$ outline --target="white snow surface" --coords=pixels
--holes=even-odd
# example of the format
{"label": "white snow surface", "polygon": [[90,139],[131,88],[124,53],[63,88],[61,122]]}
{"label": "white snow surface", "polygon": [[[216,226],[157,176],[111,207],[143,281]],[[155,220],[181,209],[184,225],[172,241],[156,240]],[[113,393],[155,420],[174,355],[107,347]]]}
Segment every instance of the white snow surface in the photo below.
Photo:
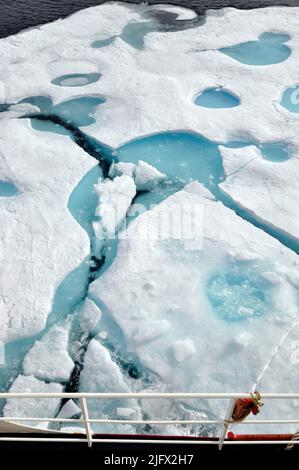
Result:
{"label": "white snow surface", "polygon": [[220,186],[223,191],[228,194],[241,206],[249,210],[253,213],[282,231],[291,234],[298,242],[299,238],[299,226],[298,211],[299,189],[298,181],[299,167],[299,159],[292,156],[289,160],[281,162],[272,162],[262,158],[261,153],[256,147],[251,146],[238,149],[231,149],[220,147],[225,172],[227,176],[224,182]]}

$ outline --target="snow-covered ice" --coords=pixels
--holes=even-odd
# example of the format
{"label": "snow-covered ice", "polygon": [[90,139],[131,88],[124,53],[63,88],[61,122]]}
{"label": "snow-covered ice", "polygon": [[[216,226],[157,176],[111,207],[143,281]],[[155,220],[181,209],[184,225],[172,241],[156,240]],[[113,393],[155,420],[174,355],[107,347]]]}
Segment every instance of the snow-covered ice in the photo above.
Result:
{"label": "snow-covered ice", "polygon": [[[297,271],[297,256],[272,238],[239,217],[220,203],[202,196],[198,183],[193,183],[185,189],[175,194],[153,209],[141,215],[128,227],[126,239],[119,242],[118,255],[110,269],[90,285],[91,296],[101,299],[119,324],[126,336],[126,341],[145,365],[159,376],[165,391],[211,391],[250,390],[256,380],[260,370],[285,332],[297,317],[297,291],[289,280]],[[196,251],[185,251],[183,243],[176,240],[167,240],[163,233],[155,230],[167,213],[177,204],[203,207],[204,214],[202,227],[203,247]],[[210,280],[223,275],[223,281],[219,281],[223,302],[221,316],[208,287]],[[167,329],[159,328],[158,334],[151,335],[152,323],[166,321],[169,325]],[[285,377],[275,375],[276,392],[285,382]],[[278,285],[268,281],[269,272],[281,277]],[[264,378],[263,391],[273,388],[270,375],[268,383]],[[136,341],[136,330],[140,336],[140,329],[146,340],[142,342]],[[250,314],[247,321],[244,313],[250,304]],[[138,318],[138,312],[143,312],[146,320]],[[244,289],[240,298],[239,288]],[[219,404],[219,412],[224,404]],[[293,411],[288,409],[289,417]],[[152,289],[147,288],[149,282]]]}
{"label": "snow-covered ice", "polygon": [[37,334],[43,329],[51,309],[56,290],[65,277],[82,263],[89,253],[89,241],[87,235],[72,216],[67,207],[70,194],[83,176],[95,166],[95,162],[78,147],[61,136],[37,133],[33,132],[27,120],[2,119],[0,131],[0,163],[1,179],[9,179],[18,187],[20,194],[13,198],[0,198],[1,223],[0,228],[1,245],[0,304],[1,311],[0,322],[0,339],[5,342]]}

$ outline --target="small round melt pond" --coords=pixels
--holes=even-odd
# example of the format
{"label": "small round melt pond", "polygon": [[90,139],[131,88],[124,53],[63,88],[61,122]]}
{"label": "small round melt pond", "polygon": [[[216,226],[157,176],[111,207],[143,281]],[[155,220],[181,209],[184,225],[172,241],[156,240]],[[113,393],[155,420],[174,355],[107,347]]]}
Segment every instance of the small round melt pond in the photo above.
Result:
{"label": "small round melt pond", "polygon": [[63,75],[56,78],[51,81],[51,83],[57,86],[72,87],[76,87],[85,86],[89,84],[93,83],[99,80],[102,74],[98,73],[90,73],[88,74],[73,74]]}
{"label": "small round melt pond", "polygon": [[202,107],[209,108],[217,109],[226,108],[230,108],[238,106],[240,104],[240,100],[238,97],[226,90],[221,87],[216,88],[209,88],[200,93],[194,100],[195,105]]}
{"label": "small round melt pond", "polygon": [[11,182],[7,181],[0,180],[0,197],[12,197],[18,194],[19,192],[18,188]]}
{"label": "small round melt pond", "polygon": [[241,321],[247,319],[260,317],[271,310],[270,293],[270,287],[269,283],[257,266],[241,262],[233,265],[229,265],[214,273],[209,280],[207,286],[207,296],[216,314],[221,318],[229,322],[236,321]]}
{"label": "small round melt pond", "polygon": [[288,88],[284,93],[282,97],[281,104],[282,106],[292,113],[299,113],[299,84],[297,84],[292,87]]}

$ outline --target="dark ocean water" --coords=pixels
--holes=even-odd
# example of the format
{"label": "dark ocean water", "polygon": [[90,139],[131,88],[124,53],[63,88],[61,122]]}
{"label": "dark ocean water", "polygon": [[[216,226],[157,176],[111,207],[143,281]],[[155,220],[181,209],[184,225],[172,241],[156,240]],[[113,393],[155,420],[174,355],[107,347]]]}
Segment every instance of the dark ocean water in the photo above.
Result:
{"label": "dark ocean water", "polygon": [[[64,17],[81,9],[100,4],[105,3],[105,0],[0,0],[0,37],[4,37],[18,32],[24,29]],[[154,0],[150,0],[146,3],[153,4],[166,3],[184,6],[193,9],[200,15],[204,14],[205,10],[209,8],[220,8],[228,6],[232,6],[243,9],[246,9],[277,5],[299,6],[299,0],[203,0],[162,0],[158,1]],[[127,0],[128,3],[142,3],[141,1]]]}

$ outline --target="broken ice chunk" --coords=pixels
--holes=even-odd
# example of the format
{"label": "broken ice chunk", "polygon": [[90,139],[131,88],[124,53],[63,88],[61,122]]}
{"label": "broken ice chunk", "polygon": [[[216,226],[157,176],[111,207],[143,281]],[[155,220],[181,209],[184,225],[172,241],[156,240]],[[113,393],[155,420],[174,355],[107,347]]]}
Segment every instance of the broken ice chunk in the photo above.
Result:
{"label": "broken ice chunk", "polygon": [[107,339],[108,335],[108,332],[105,330],[102,331],[98,334],[99,338],[103,339],[103,340]]}
{"label": "broken ice chunk", "polygon": [[134,176],[135,169],[136,165],[132,163],[119,162],[117,163],[113,163],[110,168],[109,171],[109,177],[113,179],[117,176],[127,175],[133,178]]}
{"label": "broken ice chunk", "polygon": [[101,248],[103,240],[108,239],[114,239],[117,230],[125,220],[126,214],[136,193],[136,187],[132,178],[126,174],[121,176],[118,176],[112,180],[108,179],[101,181],[95,185],[95,190],[99,197],[99,204],[96,210],[96,216],[101,218],[99,221],[93,223],[94,232],[98,242],[98,248]]}
{"label": "broken ice chunk", "polygon": [[70,419],[75,417],[81,415],[82,411],[75,403],[72,399],[70,400],[68,400],[61,409],[58,415],[57,414],[57,418],[66,419]]}
{"label": "broken ice chunk", "polygon": [[[92,339],[89,345],[85,356],[84,365],[80,378],[80,392],[130,392],[129,382],[126,381],[119,366],[113,360],[110,354],[106,348],[96,340]],[[140,417],[139,407],[135,399],[116,398],[114,399],[95,399],[89,400],[89,404],[90,415],[94,418],[110,418],[117,415],[117,408],[136,408],[137,418]],[[116,425],[111,427],[109,432],[127,432],[125,428],[118,429]],[[93,425],[93,429],[97,429],[100,432],[107,432],[107,429],[103,430],[100,425]]]}
{"label": "broken ice chunk", "polygon": [[123,418],[129,418],[136,414],[136,409],[132,408],[124,408],[118,407],[116,411],[117,412],[117,416]]}
{"label": "broken ice chunk", "polygon": [[252,339],[252,335],[246,331],[243,331],[236,335],[235,340],[236,343],[241,346],[245,346],[246,347],[250,343]]}
{"label": "broken ice chunk", "polygon": [[184,361],[189,357],[196,353],[196,349],[193,342],[191,338],[186,338],[186,339],[174,341],[173,346],[174,355],[176,360],[176,361],[180,363]]}
{"label": "broken ice chunk", "polygon": [[88,298],[86,298],[80,312],[80,326],[83,332],[88,334],[94,330],[98,324],[101,318],[102,313],[100,309]]}
{"label": "broken ice chunk", "polygon": [[166,179],[166,175],[157,170],[156,168],[143,161],[140,160],[136,166],[135,173],[135,183],[138,191],[150,191],[162,181]]}
{"label": "broken ice chunk", "polygon": [[166,175],[157,170],[155,167],[141,160],[139,160],[137,164],[121,162],[112,164],[109,171],[109,177],[114,178],[118,176],[126,175],[132,177],[136,185],[137,191],[150,191],[154,189],[158,184],[166,179]]}
{"label": "broken ice chunk", "polygon": [[67,326],[59,325],[54,325],[45,335],[41,340],[37,341],[29,351],[24,360],[23,368],[26,375],[33,375],[37,378],[44,380],[60,382],[67,382],[74,366],[74,364],[68,353],[68,339],[69,335]]}
{"label": "broken ice chunk", "polygon": [[[60,398],[33,398],[23,399],[9,398],[6,402],[3,413],[4,417],[37,418],[51,418],[55,417],[60,403]],[[57,393],[62,392],[62,385],[53,383],[49,384],[46,383],[37,379],[33,375],[27,376],[19,375],[10,389],[11,394],[20,392],[25,393],[33,392],[46,393]],[[30,426],[44,428],[48,426],[47,422],[24,421],[20,421],[20,423]]]}

